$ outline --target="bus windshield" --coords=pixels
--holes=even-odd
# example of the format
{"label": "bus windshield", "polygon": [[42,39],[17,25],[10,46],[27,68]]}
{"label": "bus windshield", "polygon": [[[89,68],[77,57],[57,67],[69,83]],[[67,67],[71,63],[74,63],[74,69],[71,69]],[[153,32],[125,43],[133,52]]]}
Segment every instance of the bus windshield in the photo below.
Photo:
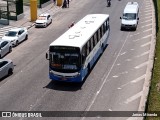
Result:
{"label": "bus windshield", "polygon": [[77,50],[73,51],[75,50],[71,51],[70,49],[67,50],[66,48],[65,50],[63,49],[55,50],[54,48],[53,52],[50,52],[50,67],[54,70],[58,72],[63,72],[67,73],[71,72],[75,72],[79,71],[80,67],[80,56],[78,52],[75,51]]}

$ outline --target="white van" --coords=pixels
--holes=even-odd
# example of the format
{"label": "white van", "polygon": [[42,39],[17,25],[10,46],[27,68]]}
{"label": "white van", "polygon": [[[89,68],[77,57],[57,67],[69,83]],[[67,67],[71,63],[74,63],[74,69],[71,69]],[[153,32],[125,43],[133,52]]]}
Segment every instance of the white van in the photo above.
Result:
{"label": "white van", "polygon": [[125,7],[123,14],[123,16],[119,18],[122,19],[121,22],[121,30],[126,29],[132,29],[136,30],[139,18],[138,16],[139,10],[139,6],[137,2],[128,2],[126,6]]}

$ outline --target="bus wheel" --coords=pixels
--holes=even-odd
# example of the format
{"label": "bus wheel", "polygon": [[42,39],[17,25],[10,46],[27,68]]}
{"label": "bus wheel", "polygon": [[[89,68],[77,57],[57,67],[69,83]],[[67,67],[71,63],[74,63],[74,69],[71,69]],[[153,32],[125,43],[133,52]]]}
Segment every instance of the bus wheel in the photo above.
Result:
{"label": "bus wheel", "polygon": [[104,49],[104,45],[103,43],[101,47],[102,52],[103,54]]}
{"label": "bus wheel", "polygon": [[89,64],[87,68],[88,68],[88,73],[90,73],[91,69]]}

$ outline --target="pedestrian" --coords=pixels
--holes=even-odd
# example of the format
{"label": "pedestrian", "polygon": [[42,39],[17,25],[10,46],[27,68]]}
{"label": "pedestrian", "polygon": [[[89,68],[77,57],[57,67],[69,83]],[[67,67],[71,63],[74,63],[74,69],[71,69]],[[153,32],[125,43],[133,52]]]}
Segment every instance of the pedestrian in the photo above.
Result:
{"label": "pedestrian", "polygon": [[67,6],[67,2],[68,1],[64,0],[62,8],[66,8]]}
{"label": "pedestrian", "polygon": [[67,4],[68,6],[67,7],[69,8],[69,2],[71,1],[67,0]]}
{"label": "pedestrian", "polygon": [[56,4],[56,0],[53,0],[54,6]]}
{"label": "pedestrian", "polygon": [[111,4],[111,0],[107,0],[107,5],[109,8]]}

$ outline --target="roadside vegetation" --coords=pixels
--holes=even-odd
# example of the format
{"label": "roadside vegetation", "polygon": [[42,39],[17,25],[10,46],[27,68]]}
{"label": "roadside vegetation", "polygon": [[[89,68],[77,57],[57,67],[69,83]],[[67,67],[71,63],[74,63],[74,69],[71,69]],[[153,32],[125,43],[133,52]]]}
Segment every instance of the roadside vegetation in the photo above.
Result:
{"label": "roadside vegetation", "polygon": [[[28,5],[29,7],[30,3],[30,0],[23,0],[24,5]],[[37,5],[39,5],[40,1],[41,0],[37,0]]]}
{"label": "roadside vegetation", "polygon": [[[149,111],[154,111],[152,112],[156,111],[160,112],[160,15],[157,13],[160,13],[160,0],[153,0],[154,2],[155,9],[156,21],[156,49],[155,58],[153,72],[151,82],[150,90],[148,99],[146,112],[149,113]],[[160,117],[148,117],[144,120],[160,120]]]}

